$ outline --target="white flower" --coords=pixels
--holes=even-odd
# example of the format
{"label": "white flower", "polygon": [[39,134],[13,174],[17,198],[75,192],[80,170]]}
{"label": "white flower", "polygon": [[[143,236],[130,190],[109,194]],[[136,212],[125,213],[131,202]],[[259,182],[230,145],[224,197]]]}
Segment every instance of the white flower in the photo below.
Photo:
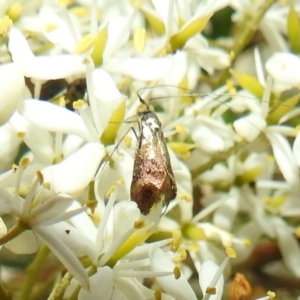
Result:
{"label": "white flower", "polygon": [[281,92],[285,90],[289,89],[293,87],[298,87],[300,83],[300,77],[297,71],[300,66],[300,59],[297,55],[287,52],[280,52],[282,53],[277,53],[267,60],[266,65],[266,69],[268,73],[275,82],[275,89],[277,92]]}
{"label": "white flower", "polygon": [[9,214],[17,219],[17,224],[4,236],[0,237],[1,244],[5,243],[5,246],[13,252],[26,254],[36,252],[40,245],[40,241],[43,241],[86,290],[89,286],[87,275],[82,265],[74,254],[75,250],[79,250],[78,255],[86,254],[93,257],[93,251],[89,251],[88,242],[84,235],[79,236],[84,247],[80,249],[70,242],[65,243],[63,239],[59,238],[62,232],[69,229],[68,224],[64,221],[77,214],[84,212],[85,208],[81,207],[73,210],[67,210],[75,200],[67,195],[57,195],[50,192],[45,188],[41,186],[43,178],[39,172],[37,178],[28,191],[24,199],[19,194],[19,189],[22,183],[21,178],[24,166],[28,163],[26,159],[24,159],[21,166],[16,175],[16,179],[15,194],[0,186],[1,202],[0,215]]}
{"label": "white flower", "polygon": [[[95,299],[95,297],[102,299],[113,299],[118,295],[122,295],[127,299],[146,299],[152,296],[154,291],[145,287],[139,282],[139,278],[157,277],[157,280],[168,275],[169,280],[176,282],[173,273],[174,265],[169,263],[167,268],[156,268],[161,264],[161,260],[148,254],[155,248],[158,251],[157,247],[162,247],[168,244],[171,240],[160,241],[156,243],[148,244],[142,244],[153,232],[153,223],[140,228],[134,228],[134,224],[140,218],[140,213],[134,202],[122,201],[114,205],[117,191],[111,194],[109,201],[100,216],[101,222],[95,227],[91,220],[83,214],[72,217],[70,220],[74,227],[83,233],[87,232],[88,237],[94,243],[94,247],[98,252],[97,270],[95,270],[95,274],[90,277],[90,293],[81,289],[78,295],[78,299]],[[92,217],[96,220],[102,206],[100,200]],[[178,293],[183,297],[185,289]],[[167,287],[166,292],[171,292]],[[182,278],[179,282],[184,281]]]}
{"label": "white flower", "polygon": [[[165,276],[161,277],[157,277],[156,279],[160,286],[170,295],[174,297],[174,299],[179,299],[186,300],[190,299],[192,300],[197,298],[194,292],[186,279],[182,273],[179,278],[175,278],[174,275]],[[153,247],[150,251],[150,255],[151,269],[156,272],[171,271],[174,269],[174,263],[170,259],[170,257],[160,249]]]}
{"label": "white flower", "polygon": [[80,75],[84,74],[86,70],[86,66],[84,62],[82,57],[78,55],[67,55],[39,56],[35,56],[29,46],[23,34],[16,28],[12,27],[10,30],[8,35],[9,39],[9,50],[12,56],[13,61],[22,69],[24,76],[39,80],[45,80],[54,79],[65,78],[76,75]]}
{"label": "white flower", "polygon": [[[164,24],[165,30],[165,35],[164,37],[167,49],[172,51],[179,50],[173,55],[174,59],[173,67],[161,81],[164,84],[172,84],[179,85],[184,78],[188,79],[188,87],[193,88],[200,73],[199,66],[212,75],[215,69],[223,69],[229,66],[230,63],[228,54],[224,51],[220,49],[216,49],[209,47],[206,39],[194,31],[193,36],[189,36],[197,23],[199,28],[206,23],[214,12],[227,5],[228,1],[219,0],[221,1],[210,1],[202,2],[189,9],[185,9],[185,3],[180,1],[175,7],[172,1],[153,1],[155,9],[159,14],[157,16],[155,11],[147,11],[147,13],[153,14],[158,20]],[[180,52],[183,52],[182,56],[185,56],[184,61],[178,57]],[[179,20],[184,20],[184,26],[179,25]],[[162,44],[158,39],[157,45]]]}
{"label": "white flower", "polygon": [[0,109],[1,113],[0,118],[0,125],[4,124],[9,119],[16,109],[18,105],[23,98],[25,89],[25,83],[24,76],[20,68],[17,64],[13,63],[8,63],[10,64],[5,64],[0,66]]}

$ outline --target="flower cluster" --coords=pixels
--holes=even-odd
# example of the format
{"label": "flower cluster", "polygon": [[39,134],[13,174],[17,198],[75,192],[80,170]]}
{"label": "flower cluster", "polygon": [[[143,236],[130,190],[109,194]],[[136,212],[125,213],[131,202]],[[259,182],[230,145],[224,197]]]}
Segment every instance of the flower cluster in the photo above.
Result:
{"label": "flower cluster", "polygon": [[[1,269],[0,299],[78,299],[83,300],[106,299],[228,299],[273,299],[279,287],[292,298],[294,291],[285,290],[286,286],[299,287],[294,278],[300,278],[300,223],[300,135],[299,130],[300,36],[300,2],[295,0],[293,5],[273,0],[221,0],[107,1],[87,0],[7,1],[0,4],[0,224]],[[139,128],[134,124],[140,104],[139,97],[149,104],[162,123],[177,187],[177,196],[165,208],[162,201],[154,204],[149,214],[143,216],[135,202],[129,198]]]}

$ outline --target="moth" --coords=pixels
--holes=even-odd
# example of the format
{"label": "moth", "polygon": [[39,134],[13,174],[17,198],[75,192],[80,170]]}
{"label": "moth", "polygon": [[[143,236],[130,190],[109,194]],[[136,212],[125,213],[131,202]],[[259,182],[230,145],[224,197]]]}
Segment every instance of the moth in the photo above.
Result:
{"label": "moth", "polygon": [[177,188],[175,179],[170,162],[170,158],[163,133],[161,123],[157,116],[150,108],[149,104],[138,95],[140,102],[146,106],[146,110],[140,113],[139,114],[141,127],[138,139],[135,155],[132,181],[130,191],[131,200],[136,202],[142,214],[147,215],[153,206],[161,201],[166,205],[177,196]]}

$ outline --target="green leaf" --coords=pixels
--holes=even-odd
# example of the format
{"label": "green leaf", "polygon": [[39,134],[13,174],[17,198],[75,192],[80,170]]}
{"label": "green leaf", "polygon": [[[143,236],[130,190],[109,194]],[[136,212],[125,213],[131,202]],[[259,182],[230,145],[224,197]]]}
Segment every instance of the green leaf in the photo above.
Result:
{"label": "green leaf", "polygon": [[126,101],[122,101],[122,102],[112,115],[108,124],[101,137],[101,142],[105,145],[110,145],[110,144],[114,143],[118,131],[124,119],[126,108]]}
{"label": "green leaf", "polygon": [[238,82],[238,83],[242,88],[247,90],[257,97],[259,99],[261,99],[263,95],[264,91],[264,88],[254,76],[248,74],[237,72],[239,71],[230,70],[231,73],[235,78]]}
{"label": "green leaf", "polygon": [[142,13],[143,12],[146,19],[151,27],[155,32],[155,33],[159,35],[163,35],[165,32],[165,26],[164,24],[158,16],[151,11],[147,9],[143,8],[141,8]]}
{"label": "green leaf", "polygon": [[183,27],[181,31],[171,37],[169,43],[172,52],[176,51],[178,49],[182,49],[186,43],[190,38],[196,34],[201,32],[205,27],[207,23],[212,16],[212,14],[210,14],[206,16],[203,16],[192,21]]}
{"label": "green leaf", "polygon": [[96,67],[101,66],[103,62],[103,55],[106,45],[108,37],[107,26],[104,26],[99,32],[95,40],[95,42],[93,50],[91,55],[93,60]]}
{"label": "green leaf", "polygon": [[293,6],[291,6],[291,7],[288,14],[287,27],[287,32],[288,38],[291,48],[292,51],[296,53],[300,53],[300,21],[297,13]]}
{"label": "green leaf", "polygon": [[272,111],[268,116],[267,119],[267,123],[270,124],[277,124],[279,121],[281,117],[282,117],[289,112],[294,109],[294,108],[298,103],[300,98],[300,94],[296,94],[298,95],[293,96],[282,103],[279,104],[277,108]]}
{"label": "green leaf", "polygon": [[241,186],[244,184],[254,182],[256,181],[258,176],[261,175],[261,174],[263,170],[261,167],[255,167],[249,170],[247,170],[242,174],[237,176],[235,180],[235,184]]}

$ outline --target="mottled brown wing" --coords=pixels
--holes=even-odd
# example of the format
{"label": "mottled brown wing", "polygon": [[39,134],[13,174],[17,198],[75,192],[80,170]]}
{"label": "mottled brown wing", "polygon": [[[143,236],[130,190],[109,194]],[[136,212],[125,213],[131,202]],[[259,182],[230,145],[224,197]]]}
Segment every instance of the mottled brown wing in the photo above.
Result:
{"label": "mottled brown wing", "polygon": [[163,136],[161,132],[154,132],[152,143],[142,143],[143,135],[140,136],[135,158],[132,183],[131,186],[131,199],[136,202],[141,212],[146,215],[150,212],[150,210],[155,203],[162,201],[167,204],[176,197],[177,190],[174,176],[172,170],[168,151]]}

